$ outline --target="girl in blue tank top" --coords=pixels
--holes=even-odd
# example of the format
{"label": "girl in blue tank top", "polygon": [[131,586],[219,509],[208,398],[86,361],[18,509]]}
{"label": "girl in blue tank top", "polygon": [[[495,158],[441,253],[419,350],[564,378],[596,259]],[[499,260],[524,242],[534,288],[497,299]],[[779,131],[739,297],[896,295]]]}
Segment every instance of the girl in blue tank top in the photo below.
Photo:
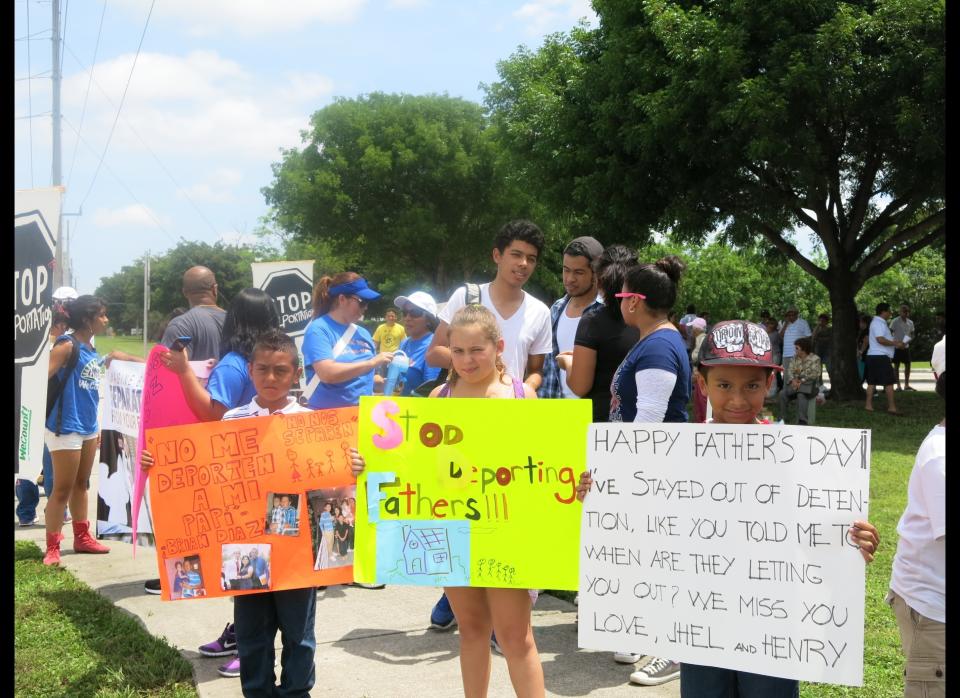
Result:
{"label": "girl in blue tank top", "polygon": [[[465,695],[487,695],[490,670],[490,627],[492,627],[507,662],[514,691],[517,695],[543,695],[545,691],[543,670],[532,632],[531,613],[536,592],[522,589],[467,587],[444,587],[460,627],[461,674]],[[505,342],[492,312],[480,305],[470,305],[459,310],[450,321],[449,342],[452,366],[449,381],[433,390],[429,397],[531,399],[537,394],[518,377],[508,376],[501,358]],[[354,449],[351,453],[354,475],[361,473],[365,465],[362,456]]]}
{"label": "girl in blue tank top", "polygon": [[[104,301],[92,295],[84,295],[63,304],[63,311],[73,332],[58,337],[49,357],[48,376],[60,378],[62,390],[45,422],[45,441],[53,463],[54,482],[45,513],[46,537],[46,551],[43,562],[48,565],[59,565],[65,507],[68,503],[73,518],[74,550],[79,553],[108,553],[109,549],[96,541],[90,534],[88,518],[88,483],[98,445],[98,412],[100,380],[104,362],[91,345],[93,336],[106,328],[109,322]],[[143,362],[141,358],[114,350],[105,360],[117,359]],[[70,359],[75,346],[78,352],[75,366],[69,370]]]}

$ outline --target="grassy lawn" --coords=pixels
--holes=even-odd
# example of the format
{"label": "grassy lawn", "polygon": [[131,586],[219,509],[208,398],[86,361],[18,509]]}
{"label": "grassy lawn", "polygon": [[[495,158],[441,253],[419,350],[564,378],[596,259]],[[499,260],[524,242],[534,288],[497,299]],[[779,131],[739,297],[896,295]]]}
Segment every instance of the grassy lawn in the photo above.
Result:
{"label": "grassy lawn", "polygon": [[[101,355],[105,355],[113,350],[118,349],[132,355],[145,358],[142,339],[138,337],[120,336],[114,336],[112,337],[103,335],[95,337],[96,349]],[[154,346],[153,342],[147,341],[147,353]]]}
{"label": "grassy lawn", "polygon": [[99,698],[157,697],[168,698],[193,698],[197,696],[190,665],[177,651],[163,640],[152,637],[136,619],[119,609],[63,569],[44,567],[40,549],[30,541],[15,541],[15,695],[27,698],[46,696],[95,696]]}

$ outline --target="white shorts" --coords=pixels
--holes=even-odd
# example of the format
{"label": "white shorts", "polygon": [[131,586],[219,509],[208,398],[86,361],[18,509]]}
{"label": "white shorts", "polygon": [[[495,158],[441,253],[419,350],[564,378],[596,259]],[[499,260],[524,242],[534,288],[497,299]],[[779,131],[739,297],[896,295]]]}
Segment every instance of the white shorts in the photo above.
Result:
{"label": "white shorts", "polygon": [[76,433],[63,433],[59,436],[50,430],[45,428],[45,443],[50,452],[61,450],[81,450],[84,442],[89,440],[98,438],[98,433],[84,435]]}

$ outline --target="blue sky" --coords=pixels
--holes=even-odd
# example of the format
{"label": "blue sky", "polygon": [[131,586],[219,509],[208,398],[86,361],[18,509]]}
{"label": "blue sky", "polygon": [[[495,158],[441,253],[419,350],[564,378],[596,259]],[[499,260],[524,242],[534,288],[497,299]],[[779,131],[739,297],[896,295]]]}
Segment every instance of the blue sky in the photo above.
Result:
{"label": "blue sky", "polygon": [[[271,181],[270,164],[279,160],[281,148],[297,147],[310,115],[337,97],[352,97],[375,91],[416,94],[443,93],[481,102],[480,84],[496,81],[496,61],[507,58],[521,44],[537,48],[546,33],[569,30],[582,17],[597,25],[588,0],[164,0],[155,3],[118,120],[117,113],[151,6],[151,0],[60,0],[65,18],[62,89],[64,212],[83,215],[69,218],[75,284],[81,293],[93,292],[102,277],[115,273],[148,250],[158,253],[173,246],[177,239],[247,241],[267,210],[259,190]],[[15,78],[43,74],[42,79],[15,82],[15,117],[40,116],[15,120],[15,189],[51,185],[51,85],[51,13],[49,0],[15,0],[15,39],[32,34],[28,61],[27,41],[15,41]],[[117,124],[98,175],[94,176],[115,119]]]}

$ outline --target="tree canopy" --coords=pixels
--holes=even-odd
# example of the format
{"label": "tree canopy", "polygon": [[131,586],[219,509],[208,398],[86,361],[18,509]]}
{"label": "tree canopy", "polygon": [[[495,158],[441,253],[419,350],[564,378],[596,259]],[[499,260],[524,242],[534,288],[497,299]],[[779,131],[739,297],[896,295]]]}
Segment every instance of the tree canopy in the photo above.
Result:
{"label": "tree canopy", "polygon": [[[487,100],[498,135],[517,157],[530,161],[528,171],[555,208],[576,214],[574,224],[587,232],[614,230],[640,244],[654,231],[669,232],[676,240],[697,242],[714,232],[739,246],[760,239],[826,288],[841,332],[855,332],[856,295],[866,282],[945,236],[944,151],[944,3],[940,0],[818,0],[799,4],[786,0],[725,2],[594,0],[601,26],[550,36],[540,51],[521,50],[497,66],[501,80],[487,88]],[[851,397],[860,391],[852,342],[841,341],[833,384],[837,397]],[[822,265],[799,252],[797,235],[812,235],[825,252]]]}
{"label": "tree canopy", "polygon": [[284,151],[281,162],[273,164],[273,183],[261,190],[272,209],[272,223],[298,241],[324,240],[335,253],[356,261],[358,271],[376,283],[385,282],[384,292],[407,290],[413,284],[442,295],[452,287],[476,276],[487,265],[495,232],[508,219],[533,215],[534,204],[502,156],[481,105],[443,95],[406,95],[376,93],[352,99],[341,98],[311,116],[311,129],[302,133],[303,148]]}

